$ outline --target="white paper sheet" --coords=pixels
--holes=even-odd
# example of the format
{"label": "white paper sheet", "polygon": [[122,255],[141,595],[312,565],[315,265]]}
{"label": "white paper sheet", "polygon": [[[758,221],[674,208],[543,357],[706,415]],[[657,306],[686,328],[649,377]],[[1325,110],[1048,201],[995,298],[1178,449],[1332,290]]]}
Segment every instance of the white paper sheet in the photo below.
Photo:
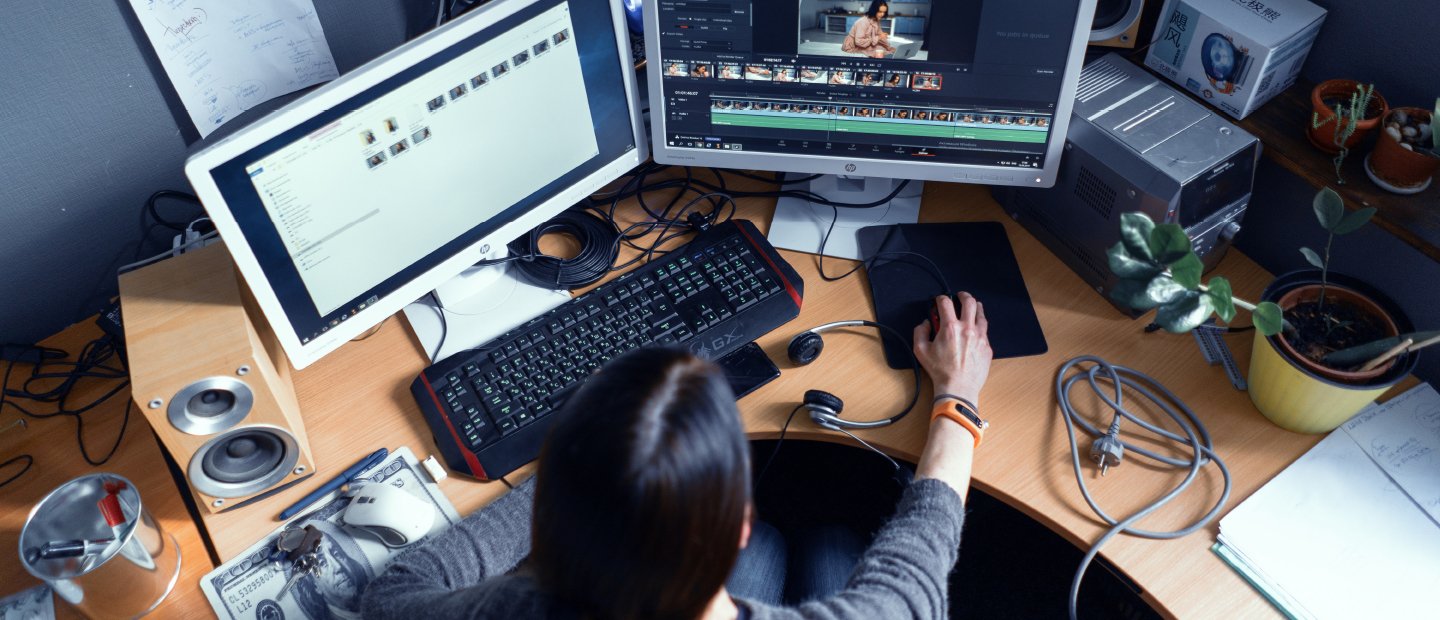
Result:
{"label": "white paper sheet", "polygon": [[1387,474],[1440,526],[1440,394],[1428,384],[1423,384],[1383,404],[1363,411],[1342,427],[1382,470]]}
{"label": "white paper sheet", "polygon": [[1440,530],[1345,432],[1334,432],[1228,514],[1221,522],[1220,541],[1242,555],[1245,562],[1283,595],[1299,604],[1292,611],[1299,617],[1332,619],[1435,617],[1440,601]]}
{"label": "white paper sheet", "polygon": [[130,0],[139,20],[188,113],[203,138],[240,113],[268,99],[337,77],[338,72],[311,0],[247,0],[239,2],[216,0]]}

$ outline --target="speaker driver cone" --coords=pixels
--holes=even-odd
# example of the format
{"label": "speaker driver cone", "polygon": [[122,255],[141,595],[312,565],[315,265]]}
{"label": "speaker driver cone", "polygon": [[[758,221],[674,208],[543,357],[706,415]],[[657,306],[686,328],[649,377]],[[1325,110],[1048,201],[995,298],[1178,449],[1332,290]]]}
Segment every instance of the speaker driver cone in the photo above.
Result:
{"label": "speaker driver cone", "polygon": [[190,484],[201,492],[214,497],[240,497],[262,491],[282,481],[290,472],[298,460],[299,448],[294,436],[284,429],[266,425],[244,427],[230,431],[207,442],[193,455],[187,471]]}
{"label": "speaker driver cone", "polygon": [[192,382],[173,396],[167,410],[167,418],[174,427],[183,432],[194,435],[207,435],[216,433],[232,427],[244,420],[254,406],[254,396],[248,385],[239,380],[224,376],[215,376]]}
{"label": "speaker driver cone", "polygon": [[1089,40],[1093,42],[1110,40],[1123,34],[1139,17],[1144,4],[1143,0],[1097,0],[1096,10],[1092,23],[1092,30]]}

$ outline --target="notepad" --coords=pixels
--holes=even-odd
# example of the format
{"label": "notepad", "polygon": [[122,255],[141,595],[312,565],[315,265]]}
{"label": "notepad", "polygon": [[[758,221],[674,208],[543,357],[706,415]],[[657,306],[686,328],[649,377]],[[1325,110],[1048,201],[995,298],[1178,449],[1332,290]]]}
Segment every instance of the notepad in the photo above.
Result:
{"label": "notepad", "polygon": [[1372,405],[1318,444],[1222,519],[1216,552],[1290,617],[1326,619],[1435,617],[1440,609],[1440,527],[1422,504],[1430,500],[1440,473],[1440,394],[1426,384],[1382,405]]}

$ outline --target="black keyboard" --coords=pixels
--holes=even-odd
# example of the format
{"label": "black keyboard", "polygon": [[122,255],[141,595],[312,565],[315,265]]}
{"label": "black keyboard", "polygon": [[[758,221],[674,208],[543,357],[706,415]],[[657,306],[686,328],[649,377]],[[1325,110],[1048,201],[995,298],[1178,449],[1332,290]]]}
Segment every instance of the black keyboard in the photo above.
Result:
{"label": "black keyboard", "polygon": [[731,220],[700,234],[690,243],[531,320],[481,347],[454,355],[427,368],[410,386],[450,470],[485,480],[500,478],[536,458],[557,410],[582,382],[605,362],[629,350],[653,344],[677,344],[711,360],[719,358],[798,316],[803,296],[803,281],[749,221]]}

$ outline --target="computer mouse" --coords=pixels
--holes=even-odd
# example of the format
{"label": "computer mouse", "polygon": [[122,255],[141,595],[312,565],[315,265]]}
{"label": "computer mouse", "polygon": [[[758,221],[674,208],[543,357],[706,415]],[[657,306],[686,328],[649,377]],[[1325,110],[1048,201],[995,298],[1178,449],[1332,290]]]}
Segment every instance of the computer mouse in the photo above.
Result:
{"label": "computer mouse", "polygon": [[428,535],[434,520],[434,509],[431,505],[403,490],[388,484],[377,483],[365,485],[356,491],[343,516],[346,524],[368,532],[390,547],[401,547],[415,542]]}

